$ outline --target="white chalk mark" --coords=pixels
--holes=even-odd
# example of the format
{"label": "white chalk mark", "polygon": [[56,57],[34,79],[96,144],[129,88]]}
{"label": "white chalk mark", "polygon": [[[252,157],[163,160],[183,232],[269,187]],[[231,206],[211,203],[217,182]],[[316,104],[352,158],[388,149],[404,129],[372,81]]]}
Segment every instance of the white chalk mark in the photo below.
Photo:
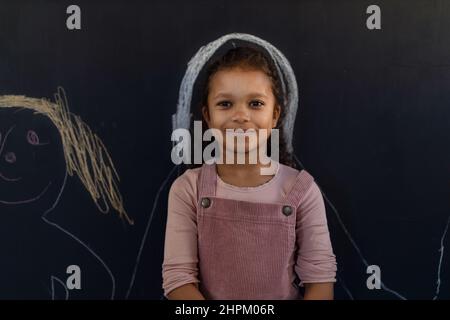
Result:
{"label": "white chalk mark", "polygon": [[350,300],[354,300],[354,298],[351,292],[346,285],[343,279],[338,275],[337,276],[338,280],[341,285],[347,294],[349,296]]}
{"label": "white chalk mark", "polygon": [[68,300],[69,296],[69,292],[66,286],[63,281],[56,277],[52,275],[50,278],[51,278],[51,290],[52,300],[55,300],[55,290],[54,283],[55,281],[59,282],[64,289],[65,291],[65,299],[63,300]]}
{"label": "white chalk mark", "polygon": [[104,268],[110,277],[112,282],[111,300],[113,300],[115,296],[115,279],[110,269],[102,259],[88,246],[82,241],[74,235],[59,225],[47,219],[46,217],[56,206],[59,202],[67,181],[68,173],[66,169],[64,180],[61,188],[59,192],[56,200],[52,206],[45,212],[41,218],[48,224],[58,229],[77,242],[97,259]]}
{"label": "white chalk mark", "polygon": [[0,156],[2,152],[5,144],[7,140],[8,136],[15,127],[15,125],[10,128],[9,129],[6,133],[0,148]]}
{"label": "white chalk mark", "polygon": [[[360,249],[357,245],[353,238],[350,234],[342,220],[340,215],[337,210],[320,187],[319,184],[317,184],[325,200],[329,205],[332,209],[341,227],[359,256],[366,268],[369,266]],[[405,300],[407,300],[404,296],[393,290],[389,288],[380,280],[381,288],[386,291],[394,295],[400,299]],[[299,165],[303,168],[305,168],[304,167],[300,160],[294,155],[294,158]]]}
{"label": "white chalk mark", "polygon": [[173,173],[178,166],[174,166],[160,186],[154,200],[152,210],[143,236],[138,254],[136,260],[129,287],[126,295],[126,299],[128,299],[132,289],[134,285],[135,279],[139,265],[145,243],[149,235],[150,228],[154,217],[154,213],[156,209],[159,199],[161,193],[164,189]]}
{"label": "white chalk mark", "polygon": [[25,200],[15,201],[11,201],[1,200],[0,198],[0,202],[1,204],[10,205],[14,205],[25,204],[33,202],[38,200],[46,193],[48,189],[51,185],[51,182],[49,182],[49,184],[36,196],[32,198]]}
{"label": "white chalk mark", "polygon": [[447,223],[442,236],[441,239],[441,246],[439,250],[438,250],[440,253],[440,257],[438,267],[437,278],[436,285],[437,283],[435,295],[433,298],[433,300],[437,300],[440,292],[441,278],[441,268],[443,259],[444,251],[444,243],[449,226],[450,221],[450,217],[449,215],[447,222]]}
{"label": "white chalk mark", "polygon": [[21,177],[15,178],[11,178],[7,177],[0,172],[0,179],[1,179],[7,182],[16,182],[21,180]]}
{"label": "white chalk mark", "polygon": [[286,110],[285,118],[283,124],[284,139],[286,143],[287,152],[293,152],[292,139],[294,125],[298,104],[298,92],[296,79],[290,63],[282,53],[270,43],[253,35],[240,33],[232,33],[223,36],[216,40],[200,48],[196,54],[190,60],[179,90],[179,96],[176,114],[172,115],[173,130],[180,128],[190,129],[191,115],[190,108],[194,85],[197,78],[202,69],[218,49],[229,40],[239,40],[255,44],[263,48],[270,56],[275,65],[280,79],[284,100],[284,106]]}

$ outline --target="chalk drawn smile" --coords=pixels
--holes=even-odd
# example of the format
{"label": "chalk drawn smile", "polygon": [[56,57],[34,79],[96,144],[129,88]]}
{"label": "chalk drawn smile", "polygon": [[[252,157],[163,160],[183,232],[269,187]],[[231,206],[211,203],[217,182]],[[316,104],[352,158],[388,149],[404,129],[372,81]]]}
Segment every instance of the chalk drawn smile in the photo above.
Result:
{"label": "chalk drawn smile", "polygon": [[9,178],[5,176],[0,172],[0,179],[2,179],[8,182],[15,182],[21,180],[21,177],[17,178]]}
{"label": "chalk drawn smile", "polygon": [[24,204],[33,202],[40,199],[47,191],[52,183],[50,181],[47,186],[37,195],[31,198],[23,200],[15,201],[9,201],[1,200],[0,198],[0,203],[2,204],[11,205]]}

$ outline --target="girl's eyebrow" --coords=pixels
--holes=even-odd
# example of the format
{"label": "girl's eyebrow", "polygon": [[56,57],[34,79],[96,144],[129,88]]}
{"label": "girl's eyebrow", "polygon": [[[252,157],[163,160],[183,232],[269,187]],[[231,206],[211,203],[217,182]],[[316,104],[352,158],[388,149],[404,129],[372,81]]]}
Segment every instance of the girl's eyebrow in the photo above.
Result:
{"label": "girl's eyebrow", "polygon": [[248,94],[248,97],[256,98],[260,97],[261,98],[268,98],[268,96],[263,93],[259,92],[254,92],[256,93],[252,93]]}
{"label": "girl's eyebrow", "polygon": [[[225,98],[229,98],[233,97],[233,94],[225,92],[220,92],[212,97],[214,98],[212,99]],[[268,96],[263,93],[259,92],[252,92],[246,95],[247,97],[256,98],[260,97],[261,98],[268,98]]]}
{"label": "girl's eyebrow", "polygon": [[233,96],[232,94],[224,92],[220,92],[218,93],[212,97],[214,98],[212,99],[224,98],[228,98]]}

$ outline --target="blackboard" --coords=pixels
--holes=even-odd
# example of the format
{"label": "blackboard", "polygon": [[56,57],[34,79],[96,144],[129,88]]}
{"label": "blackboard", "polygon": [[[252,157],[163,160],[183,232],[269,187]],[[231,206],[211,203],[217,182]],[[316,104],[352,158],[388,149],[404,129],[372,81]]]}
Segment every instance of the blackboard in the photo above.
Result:
{"label": "blackboard", "polygon": [[[0,298],[81,299],[163,299],[161,274],[168,191],[171,183],[184,169],[170,162],[172,116],[176,111],[180,87],[188,62],[201,47],[225,35],[236,32],[251,34],[269,42],[281,51],[290,62],[297,80],[299,101],[293,139],[297,162],[314,176],[323,193],[338,270],[335,297],[339,299],[450,299],[449,219],[450,143],[450,4],[444,1],[376,1],[381,13],[381,29],[369,29],[367,8],[374,3],[366,1],[196,1],[12,1],[1,0],[0,5],[0,95],[64,101],[74,118],[78,117],[103,144],[117,173],[117,184],[124,210],[110,205],[108,213],[100,198],[97,203],[78,174],[68,174],[61,131],[47,116],[22,108],[0,108],[0,158],[1,265]],[[82,29],[67,29],[68,7],[75,4],[80,8]],[[382,287],[369,290],[367,266],[380,267]],[[74,271],[69,266],[78,266],[81,272],[81,288],[67,288],[67,280]]]}

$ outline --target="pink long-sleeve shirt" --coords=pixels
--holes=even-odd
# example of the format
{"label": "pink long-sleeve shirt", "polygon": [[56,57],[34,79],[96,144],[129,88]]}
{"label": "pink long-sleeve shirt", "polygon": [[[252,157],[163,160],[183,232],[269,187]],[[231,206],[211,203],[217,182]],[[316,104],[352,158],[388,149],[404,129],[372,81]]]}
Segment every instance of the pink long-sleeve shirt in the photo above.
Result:
{"label": "pink long-sleeve shirt", "polygon": [[[198,275],[197,213],[197,205],[198,181],[200,168],[188,170],[174,181],[169,192],[168,212],[166,229],[163,268],[163,284],[164,294],[166,298],[171,291],[186,284],[199,282]],[[322,196],[317,184],[313,181],[297,209],[296,238],[298,252],[292,254],[295,258],[293,271],[303,283],[312,283],[335,282],[336,270],[336,261],[333,252],[328,229],[325,208]],[[282,201],[293,185],[298,171],[282,164],[278,164],[276,173],[272,179],[264,184],[256,187],[238,187],[226,183],[217,176],[216,196],[221,198],[264,203],[276,203]]]}

